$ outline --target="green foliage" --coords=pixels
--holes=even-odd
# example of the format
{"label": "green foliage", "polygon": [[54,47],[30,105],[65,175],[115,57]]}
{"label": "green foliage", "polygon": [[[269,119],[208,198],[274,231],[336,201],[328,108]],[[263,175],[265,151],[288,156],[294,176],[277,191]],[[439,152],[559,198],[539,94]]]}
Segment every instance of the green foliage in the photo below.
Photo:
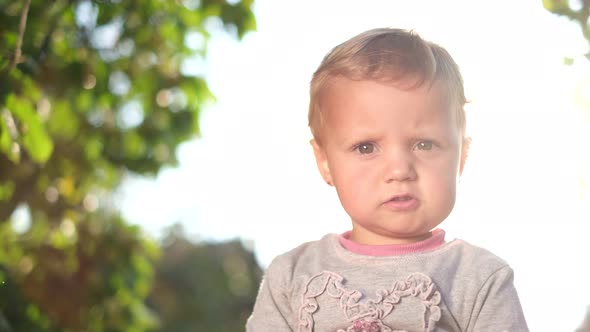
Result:
{"label": "green foliage", "polygon": [[[201,107],[213,98],[203,77],[188,76],[182,69],[184,61],[191,57],[204,57],[210,33],[207,27],[218,20],[240,37],[255,26],[250,1],[166,1],[152,0],[114,1],[64,0],[51,1],[31,0],[24,36],[18,34],[25,1],[0,2],[0,53],[2,57],[0,64],[0,152],[0,169],[7,170],[0,175],[0,186],[8,179],[15,181],[17,189],[10,200],[0,201],[0,220],[6,220],[20,202],[43,202],[44,191],[32,190],[44,175],[50,173],[49,180],[58,180],[61,172],[74,183],[75,193],[70,193],[73,206],[90,190],[100,188],[110,189],[118,184],[124,170],[154,176],[162,166],[177,164],[175,152],[178,145],[198,133],[198,117]],[[187,46],[185,42],[188,38],[201,41],[200,45]],[[17,57],[15,49],[22,38],[21,55]],[[56,218],[69,207],[55,208]],[[28,171],[15,171],[16,165]],[[65,163],[68,172],[62,171]]]}
{"label": "green foliage", "polygon": [[244,331],[245,323],[252,309],[261,278],[262,272],[258,266],[252,253],[246,249],[237,241],[215,244],[192,243],[185,237],[180,228],[176,227],[172,229],[164,245],[162,258],[157,266],[156,273],[156,284],[148,299],[148,303],[155,311],[160,313],[161,325],[158,331],[167,332],[206,331],[231,332]]}
{"label": "green foliage", "polygon": [[[6,99],[4,106],[8,109],[4,111],[5,118],[9,119],[9,123],[19,122],[18,123],[27,124],[21,128],[20,135],[13,135],[17,137],[21,136],[19,140],[12,141],[10,135],[7,135],[6,143],[2,146],[4,152],[8,154],[12,162],[18,163],[20,159],[20,155],[17,150],[11,150],[13,143],[24,147],[28,152],[33,162],[41,163],[47,161],[52,152],[53,146],[52,142],[43,125],[41,120],[30,101],[26,98],[20,98],[14,94],[9,94]],[[4,123],[3,127],[10,128],[11,124]]]}
{"label": "green foliage", "polygon": [[[128,173],[153,176],[163,167],[177,165],[176,150],[179,145],[198,134],[199,112],[213,97],[203,77],[189,75],[183,68],[188,58],[205,57],[211,32],[222,27],[239,38],[256,27],[251,0],[124,0],[0,0],[0,331],[144,331],[157,328],[158,316],[143,303],[153,284],[155,262],[159,251],[156,244],[144,238],[137,228],[128,226],[119,216],[109,197]],[[16,232],[13,224],[23,220],[14,213],[20,207],[30,215],[30,228]]]}
{"label": "green foliage", "polygon": [[50,322],[48,318],[42,314],[36,305],[24,297],[18,283],[15,282],[8,271],[4,266],[0,265],[0,332],[28,331],[29,332],[42,332],[50,330]]}
{"label": "green foliage", "polygon": [[[590,27],[589,23],[590,13],[590,0],[579,0],[578,3],[581,6],[572,7],[572,2],[565,0],[542,0],[544,8],[553,14],[564,17],[579,25],[583,36],[590,44]],[[564,60],[564,65],[571,65],[575,62],[575,58],[566,57]],[[588,59],[590,59],[590,52],[583,55]]]}
{"label": "green foliage", "polygon": [[[13,285],[5,290],[20,293],[0,298],[0,308],[14,310],[13,302],[15,295],[23,302],[20,313],[21,319],[10,319],[11,323],[23,322],[34,323],[43,326],[43,330],[97,331],[124,331],[132,326],[142,332],[157,325],[157,320],[144,303],[154,276],[152,267],[160,253],[156,245],[138,235],[139,229],[125,224],[119,217],[99,212],[66,219],[60,225],[53,225],[42,218],[37,219],[26,232],[19,234],[14,231],[9,223],[0,224],[0,265],[5,266],[4,274]],[[16,331],[29,331],[15,327]]]}

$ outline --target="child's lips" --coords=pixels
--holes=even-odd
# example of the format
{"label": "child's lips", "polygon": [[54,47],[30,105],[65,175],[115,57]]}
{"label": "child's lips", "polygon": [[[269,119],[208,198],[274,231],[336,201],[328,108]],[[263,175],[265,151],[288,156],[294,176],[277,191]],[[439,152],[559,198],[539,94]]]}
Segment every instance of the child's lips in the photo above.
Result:
{"label": "child's lips", "polygon": [[415,209],[418,205],[418,199],[410,194],[403,194],[401,195],[396,195],[392,197],[384,203],[385,206],[392,209],[401,211],[406,210],[411,210]]}

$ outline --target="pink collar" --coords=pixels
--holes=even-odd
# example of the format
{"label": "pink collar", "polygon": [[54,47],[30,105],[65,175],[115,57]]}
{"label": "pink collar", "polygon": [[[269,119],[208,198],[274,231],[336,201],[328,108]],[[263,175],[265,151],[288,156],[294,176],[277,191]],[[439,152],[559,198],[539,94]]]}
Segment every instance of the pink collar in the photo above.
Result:
{"label": "pink collar", "polygon": [[406,244],[380,245],[369,245],[359,244],[350,240],[350,236],[351,230],[344,233],[339,237],[339,241],[342,246],[353,253],[371,256],[397,256],[424,252],[433,250],[445,243],[445,232],[441,229],[436,229],[432,231],[432,236],[420,242]]}

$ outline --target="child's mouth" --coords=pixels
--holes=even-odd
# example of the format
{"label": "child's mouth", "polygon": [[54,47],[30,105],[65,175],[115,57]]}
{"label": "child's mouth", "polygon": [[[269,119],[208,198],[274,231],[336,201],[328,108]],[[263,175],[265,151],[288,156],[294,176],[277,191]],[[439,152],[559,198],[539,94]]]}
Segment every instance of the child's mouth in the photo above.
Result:
{"label": "child's mouth", "polygon": [[407,201],[413,199],[411,196],[397,196],[391,199],[393,201]]}
{"label": "child's mouth", "polygon": [[406,210],[411,210],[415,209],[418,205],[418,200],[414,197],[410,195],[399,195],[393,197],[389,200],[384,203],[385,206],[393,210],[401,211]]}

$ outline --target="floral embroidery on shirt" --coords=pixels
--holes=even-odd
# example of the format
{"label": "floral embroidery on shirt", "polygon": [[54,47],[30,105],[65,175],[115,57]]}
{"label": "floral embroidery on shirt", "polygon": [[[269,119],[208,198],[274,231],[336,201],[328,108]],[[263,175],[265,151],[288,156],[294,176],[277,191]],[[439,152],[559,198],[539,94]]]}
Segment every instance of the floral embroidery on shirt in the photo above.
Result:
{"label": "floral embroidery on shirt", "polygon": [[379,332],[381,331],[381,327],[379,322],[375,321],[369,321],[362,319],[358,319],[353,322],[352,328],[354,332]]}
{"label": "floral embroidery on shirt", "polygon": [[441,311],[438,305],[442,299],[440,293],[436,290],[436,286],[428,276],[420,273],[412,273],[404,280],[394,281],[391,288],[378,290],[375,298],[361,300],[363,294],[357,290],[350,290],[343,286],[344,278],[336,273],[325,271],[311,277],[307,283],[302,296],[302,304],[299,310],[299,332],[312,332],[314,327],[314,315],[319,309],[318,297],[326,296],[339,301],[335,304],[342,310],[343,317],[350,325],[345,329],[341,329],[337,332],[402,332],[386,325],[383,320],[390,315],[396,306],[401,304],[405,297],[414,297],[419,299],[422,306],[415,309],[423,311],[422,322],[423,331],[433,331],[436,324],[441,319]]}

